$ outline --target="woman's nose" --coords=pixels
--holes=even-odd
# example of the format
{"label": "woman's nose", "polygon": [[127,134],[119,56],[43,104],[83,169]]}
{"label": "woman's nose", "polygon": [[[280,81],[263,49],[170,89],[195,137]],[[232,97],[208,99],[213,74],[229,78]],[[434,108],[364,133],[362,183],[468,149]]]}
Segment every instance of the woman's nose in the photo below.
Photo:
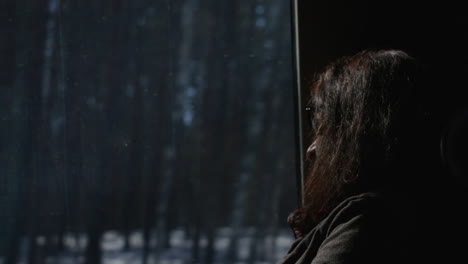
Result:
{"label": "woman's nose", "polygon": [[308,165],[312,165],[314,161],[316,158],[317,152],[316,145],[316,141],[314,141],[308,148],[306,152],[306,159],[311,163]]}
{"label": "woman's nose", "polygon": [[307,151],[307,155],[311,155],[315,153],[316,151],[316,141],[313,141],[311,145],[308,147]]}

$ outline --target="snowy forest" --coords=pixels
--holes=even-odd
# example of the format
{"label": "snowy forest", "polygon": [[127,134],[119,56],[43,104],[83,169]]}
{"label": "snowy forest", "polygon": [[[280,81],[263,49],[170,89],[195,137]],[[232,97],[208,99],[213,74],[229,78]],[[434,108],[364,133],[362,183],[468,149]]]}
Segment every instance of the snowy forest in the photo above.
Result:
{"label": "snowy forest", "polygon": [[0,0],[0,264],[51,264],[81,263],[85,264],[216,263],[273,263],[285,253],[293,239],[285,218],[296,206],[296,151],[294,125],[292,47],[290,1],[279,0]]}

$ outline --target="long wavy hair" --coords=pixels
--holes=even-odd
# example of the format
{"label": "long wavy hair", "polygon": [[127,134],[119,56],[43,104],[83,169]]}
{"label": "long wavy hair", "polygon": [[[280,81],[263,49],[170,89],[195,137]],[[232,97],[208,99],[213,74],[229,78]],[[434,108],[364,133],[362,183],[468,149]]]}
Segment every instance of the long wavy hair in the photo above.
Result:
{"label": "long wavy hair", "polygon": [[391,188],[409,174],[413,172],[407,167],[412,165],[411,157],[416,151],[421,152],[422,143],[417,142],[418,134],[423,128],[420,121],[423,117],[421,106],[417,101],[416,81],[420,67],[414,59],[401,50],[379,50],[375,51],[365,50],[353,56],[342,58],[327,66],[323,72],[317,75],[311,89],[311,98],[309,106],[312,110],[312,119],[315,129],[312,135],[313,144],[308,159],[309,167],[304,187],[305,203],[304,211],[307,217],[303,217],[306,230],[322,219],[339,203],[351,195],[366,191]]}

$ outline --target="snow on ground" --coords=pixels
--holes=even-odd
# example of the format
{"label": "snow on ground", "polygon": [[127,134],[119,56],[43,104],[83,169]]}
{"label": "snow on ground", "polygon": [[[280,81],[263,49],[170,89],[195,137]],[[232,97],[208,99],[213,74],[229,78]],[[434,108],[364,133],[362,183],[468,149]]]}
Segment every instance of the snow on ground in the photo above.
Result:
{"label": "snow on ground", "polygon": [[[154,236],[149,242],[150,252],[148,256],[148,264],[176,264],[203,263],[203,259],[208,242],[207,237],[202,234],[199,241],[200,251],[200,256],[198,261],[192,259],[192,242],[185,233],[183,229],[175,229],[170,234],[169,240],[171,244],[169,248],[156,251],[155,248],[157,244]],[[123,234],[117,231],[109,230],[103,234],[101,241],[102,257],[102,264],[142,264],[144,242],[142,232],[138,231],[132,232],[129,237],[129,249],[125,250],[125,239]],[[64,235],[63,240],[65,250],[54,256],[47,257],[44,263],[49,264],[81,264],[85,262],[84,255],[87,243],[87,238],[85,234],[70,234]],[[254,262],[257,264],[271,263],[283,256],[293,241],[292,233],[288,230],[281,230],[276,237],[268,236],[258,242],[268,259]],[[217,230],[214,243],[214,264],[220,264],[226,261],[226,257],[229,249],[233,230],[228,227]],[[255,230],[251,229],[246,229],[237,233],[242,235],[238,238],[237,259],[236,264],[246,264],[250,257]],[[28,239],[24,239],[20,251],[21,258],[17,264],[26,264],[27,249]],[[38,236],[34,239],[38,246],[45,246],[47,242],[46,237]],[[0,264],[5,264],[4,259],[0,255]]]}

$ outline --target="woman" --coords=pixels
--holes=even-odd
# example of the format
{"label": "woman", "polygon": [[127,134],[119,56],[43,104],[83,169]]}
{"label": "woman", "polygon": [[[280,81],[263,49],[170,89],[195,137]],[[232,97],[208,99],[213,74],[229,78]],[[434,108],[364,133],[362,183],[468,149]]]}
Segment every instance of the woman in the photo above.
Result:
{"label": "woman", "polygon": [[278,263],[424,263],[424,251],[431,250],[431,243],[425,243],[426,239],[434,238],[437,233],[427,229],[432,223],[426,221],[427,198],[431,188],[420,191],[421,181],[430,182],[428,163],[436,159],[437,151],[433,144],[427,144],[437,132],[429,127],[429,113],[423,97],[427,93],[421,77],[421,69],[414,59],[404,52],[397,50],[362,51],[354,56],[342,58],[328,66],[317,78],[311,89],[310,110],[312,108],[313,142],[308,151],[310,167],[305,186],[305,206],[291,214],[288,220],[297,238],[286,255]]}

